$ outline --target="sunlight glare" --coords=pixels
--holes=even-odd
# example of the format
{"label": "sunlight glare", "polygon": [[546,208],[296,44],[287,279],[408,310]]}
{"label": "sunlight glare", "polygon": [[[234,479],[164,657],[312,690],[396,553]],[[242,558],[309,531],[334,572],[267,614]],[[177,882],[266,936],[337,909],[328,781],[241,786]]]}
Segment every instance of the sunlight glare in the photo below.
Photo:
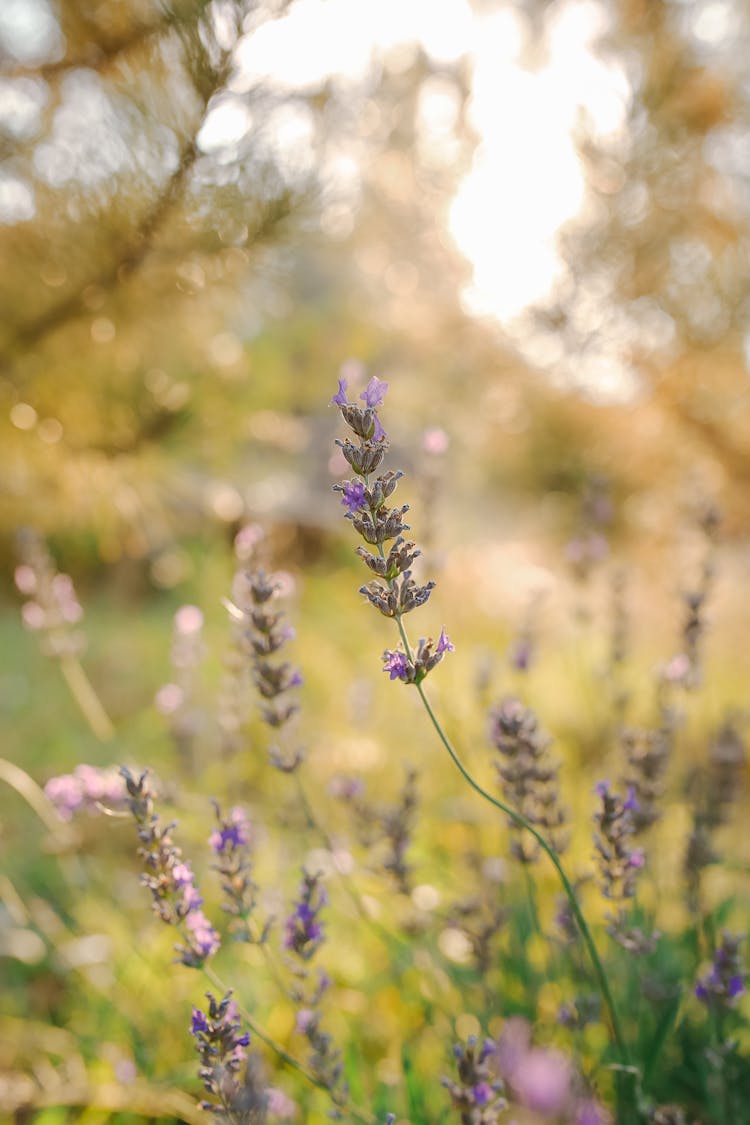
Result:
{"label": "sunlight glare", "polygon": [[449,227],[458,246],[473,265],[473,279],[462,295],[466,309],[474,315],[492,316],[507,324],[532,303],[546,298],[565,272],[555,241],[562,225],[580,210],[584,202],[584,179],[572,136],[581,112],[585,112],[600,136],[623,126],[628,90],[622,75],[597,60],[591,52],[591,40],[601,31],[602,15],[598,4],[573,2],[565,5],[551,26],[546,64],[535,72],[524,68],[519,60],[524,38],[520,18],[507,8],[484,19],[477,39],[470,116],[481,141],[471,170],[459,190],[450,212]]}

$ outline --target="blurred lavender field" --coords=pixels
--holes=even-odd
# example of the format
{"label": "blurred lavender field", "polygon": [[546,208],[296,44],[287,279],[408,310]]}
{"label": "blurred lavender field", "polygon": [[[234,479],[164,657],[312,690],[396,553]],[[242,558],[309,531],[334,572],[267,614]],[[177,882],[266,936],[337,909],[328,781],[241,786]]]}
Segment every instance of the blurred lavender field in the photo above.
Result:
{"label": "blurred lavender field", "polygon": [[750,1120],[745,936],[748,924],[747,778],[750,383],[748,147],[750,10],[718,0],[514,0],[375,3],[371,0],[6,0],[0,7],[0,563],[0,965],[0,1118],[20,1124],[234,1121],[558,1122],[730,1125]]}

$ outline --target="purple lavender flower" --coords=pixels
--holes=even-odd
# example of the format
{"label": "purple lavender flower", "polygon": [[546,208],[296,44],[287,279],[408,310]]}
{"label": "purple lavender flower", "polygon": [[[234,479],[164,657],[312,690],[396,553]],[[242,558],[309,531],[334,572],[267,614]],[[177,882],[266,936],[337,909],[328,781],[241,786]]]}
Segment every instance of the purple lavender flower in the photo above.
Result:
{"label": "purple lavender flower", "polygon": [[302,1008],[297,1013],[295,1023],[295,1030],[301,1034],[307,1034],[312,1028],[314,1023],[318,1017],[316,1012],[310,1008]]}
{"label": "purple lavender flower", "polygon": [[389,385],[388,383],[380,380],[377,376],[373,375],[369,381],[365,391],[360,394],[359,398],[364,401],[368,408],[375,408],[382,405]]}
{"label": "purple lavender flower", "polygon": [[635,830],[632,815],[637,807],[632,788],[628,790],[626,799],[611,791],[609,781],[599,781],[595,787],[595,792],[601,800],[601,807],[595,818],[600,834],[595,837],[595,844],[600,857],[601,885],[606,897],[616,900],[632,898],[635,893],[635,883],[631,871],[642,868],[646,859],[641,848],[633,849],[629,847],[628,840]]}
{"label": "purple lavender flower", "polygon": [[[236,571],[232,585],[232,602],[228,604],[232,626],[234,647],[233,660],[237,670],[231,689],[233,694],[238,691],[244,694],[248,677],[252,679],[261,698],[260,709],[263,720],[276,731],[284,731],[284,746],[269,748],[269,756],[273,765],[285,772],[293,772],[301,763],[304,756],[300,748],[290,746],[292,734],[287,725],[298,710],[298,704],[288,693],[302,683],[302,675],[288,662],[280,659],[280,652],[286,642],[294,635],[282,612],[274,607],[274,600],[289,583],[279,574],[269,576],[259,564]],[[246,709],[244,703],[234,700],[232,709],[235,714],[227,714],[227,731],[232,732],[234,743]]]}
{"label": "purple lavender flower", "polygon": [[[267,1101],[266,1092],[262,1084],[256,1081],[256,1067],[249,1065],[254,1059],[247,1060],[246,1050],[250,1042],[249,1034],[241,1029],[236,1005],[229,991],[220,1002],[208,992],[209,1008],[207,1013],[193,1007],[190,1032],[196,1040],[196,1049],[200,1058],[199,1076],[212,1099],[201,1102],[201,1108],[215,1114],[218,1119],[237,1123],[264,1120]],[[238,1076],[244,1068],[244,1079]]]}
{"label": "purple lavender flower", "polygon": [[313,956],[324,940],[325,936],[322,924],[319,919],[320,912],[327,902],[327,895],[320,882],[320,872],[312,876],[305,871],[293,911],[285,921],[283,947],[305,960],[309,960]]}
{"label": "purple lavender flower", "polygon": [[[568,817],[560,801],[558,777],[559,768],[550,751],[551,739],[540,727],[535,713],[513,697],[506,697],[490,711],[489,738],[498,754],[495,765],[502,791],[508,803],[530,823],[543,830],[558,852],[562,852],[566,844],[564,829]],[[532,863],[538,858],[539,850],[536,841],[529,840],[511,818],[510,825],[513,836],[511,848],[513,855],[523,863]]]}
{"label": "purple lavender flower", "polygon": [[190,864],[184,861],[180,848],[173,843],[171,836],[172,824],[163,825],[153,810],[153,795],[147,784],[147,774],[145,770],[137,779],[124,766],[121,771],[127,790],[129,807],[137,826],[139,842],[138,855],[142,859],[144,868],[141,881],[151,892],[153,910],[165,923],[179,928],[183,942],[176,947],[181,962],[188,967],[199,967],[219,949],[220,937],[200,909],[204,902],[194,884],[194,877]]}
{"label": "purple lavender flower", "polygon": [[346,406],[348,399],[347,400],[348,379],[344,376],[338,378],[338,392],[334,395],[330,401],[330,405]]}
{"label": "purple lavender flower", "polygon": [[220,877],[223,894],[222,909],[231,916],[230,929],[238,940],[262,944],[266,939],[271,923],[262,926],[259,937],[251,927],[250,920],[256,905],[257,887],[252,878],[253,858],[253,833],[246,814],[242,808],[234,807],[227,816],[223,815],[219,803],[213,801],[218,826],[209,836],[209,844],[217,857],[214,867]]}
{"label": "purple lavender flower", "polygon": [[734,999],[743,994],[745,989],[743,976],[739,975],[735,975],[730,978],[727,984],[727,995],[729,999]]}
{"label": "purple lavender flower", "polygon": [[534,1047],[523,1055],[509,1079],[523,1105],[535,1112],[548,1116],[557,1116],[563,1112],[569,1101],[571,1091],[572,1069],[566,1057],[557,1051]]}
{"label": "purple lavender flower", "polygon": [[285,1092],[278,1088],[269,1086],[266,1090],[267,1106],[268,1111],[272,1116],[282,1120],[287,1120],[296,1116],[298,1106]]}
{"label": "purple lavender flower", "polygon": [[204,914],[198,909],[190,909],[185,918],[185,925],[190,934],[190,945],[199,958],[201,962],[207,959],[217,952],[220,946],[220,939],[218,934]]}
{"label": "purple lavender flower", "polygon": [[312,1050],[309,1059],[309,1067],[321,1085],[327,1090],[333,1106],[330,1116],[339,1119],[342,1115],[340,1110],[348,1101],[349,1092],[344,1076],[341,1054],[332,1037],[323,1027],[320,1006],[321,1001],[330,984],[330,979],[325,972],[319,971],[317,983],[311,983],[311,971],[306,966],[326,938],[319,915],[327,902],[327,895],[321,884],[321,873],[311,874],[304,872],[294,909],[285,922],[283,946],[293,956],[289,963],[297,982],[291,994],[297,1008],[296,1030],[306,1038]]}
{"label": "purple lavender flower", "polygon": [[73,627],[82,620],[83,611],[77,597],[72,580],[69,575],[58,572],[43,540],[34,532],[27,529],[19,535],[18,543],[23,562],[15,570],[15,582],[20,593],[32,598],[22,606],[22,621],[28,630],[41,633],[42,648],[46,655],[56,658],[79,655],[85,646],[85,636]]}
{"label": "purple lavender flower", "polygon": [[[410,566],[420,553],[413,542],[405,542],[401,534],[409,528],[403,520],[409,505],[388,508],[386,502],[396,488],[402,473],[390,470],[373,477],[380,467],[389,444],[376,410],[383,403],[388,384],[373,376],[359,397],[365,408],[346,400],[346,380],[340,377],[338,394],[331,400],[340,407],[343,419],[358,440],[358,445],[350,439],[338,443],[347,462],[360,479],[333,485],[334,490],[342,493],[342,504],[347,510],[346,517],[371,550],[358,547],[356,551],[380,581],[371,581],[359,590],[378,611],[400,623],[405,614],[425,604],[434,588],[434,581],[420,586],[412,576]],[[424,678],[454,646],[443,627],[438,640],[421,639],[413,656],[397,650],[387,650],[384,655],[384,669],[393,680],[419,685]],[[395,539],[389,549],[384,545]]]}
{"label": "purple lavender flower", "polygon": [[455,646],[449,639],[443,625],[438,641],[435,652],[442,655],[446,652],[455,652]]}
{"label": "purple lavender flower", "polygon": [[734,1006],[732,1002],[744,993],[745,989],[744,979],[745,975],[739,948],[743,937],[732,935],[725,931],[722,935],[721,942],[716,950],[710,970],[697,980],[694,991],[696,997],[708,1007],[728,1009]]}
{"label": "purple lavender flower", "polygon": [[636,812],[640,811],[640,805],[636,795],[635,789],[632,785],[628,787],[625,801],[623,803],[623,809],[629,812]]}
{"label": "purple lavender flower", "polygon": [[383,671],[389,672],[391,681],[397,679],[406,677],[408,675],[409,663],[405,654],[398,650],[387,650],[384,654],[384,662]]}
{"label": "purple lavender flower", "polygon": [[124,808],[127,798],[126,788],[117,768],[100,768],[81,763],[75,769],[73,773],[50,778],[44,788],[45,794],[55,807],[58,814],[62,820],[70,820],[73,815],[83,810],[91,814],[100,813],[103,808]]}
{"label": "purple lavender flower", "polygon": [[453,1107],[459,1112],[461,1121],[475,1125],[496,1125],[508,1104],[503,1095],[503,1082],[497,1077],[496,1060],[497,1043],[488,1038],[481,1043],[472,1035],[466,1045],[456,1044],[453,1049],[458,1073],[458,1081],[444,1076],[441,1081],[449,1093]]}
{"label": "purple lavender flower", "polygon": [[486,1081],[482,1081],[475,1086],[472,1092],[475,1105],[484,1106],[495,1096],[495,1092],[490,1084]]}
{"label": "purple lavender flower", "polygon": [[234,807],[230,812],[226,821],[220,823],[219,828],[214,831],[209,838],[209,844],[215,852],[221,853],[231,848],[239,848],[247,844],[250,838],[250,825],[246,814],[242,808]]}
{"label": "purple lavender flower", "polygon": [[639,808],[633,788],[629,788],[625,799],[611,790],[608,782],[600,781],[594,789],[602,804],[594,817],[598,830],[594,836],[594,844],[598,854],[601,890],[605,897],[618,904],[617,912],[609,916],[608,932],[624,948],[635,955],[653,951],[659,935],[655,933],[648,935],[638,928],[629,925],[625,904],[636,895],[636,872],[645,866],[645,854],[642,848],[631,848],[630,840],[636,830],[635,816]]}
{"label": "purple lavender flower", "polygon": [[188,864],[184,863],[176,863],[172,868],[172,878],[176,886],[181,887],[187,887],[193,884],[194,875]]}

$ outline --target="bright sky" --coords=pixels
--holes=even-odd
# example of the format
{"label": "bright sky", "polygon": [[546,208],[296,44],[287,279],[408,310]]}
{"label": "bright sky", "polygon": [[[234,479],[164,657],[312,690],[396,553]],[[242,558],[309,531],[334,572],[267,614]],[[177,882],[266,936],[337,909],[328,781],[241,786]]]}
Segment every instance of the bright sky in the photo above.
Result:
{"label": "bright sky", "polygon": [[464,297],[469,310],[508,321],[533,302],[549,294],[563,267],[555,245],[560,227],[578,212],[584,201],[584,181],[572,134],[583,112],[599,136],[621,128],[627,111],[627,88],[623,76],[594,58],[590,43],[602,28],[601,9],[591,1],[566,4],[551,23],[545,60],[535,72],[525,69],[519,57],[523,46],[523,25],[508,7],[477,21],[473,48],[474,74],[471,120],[482,141],[472,169],[460,189],[451,211],[450,226],[457,243],[474,267],[474,279]]}

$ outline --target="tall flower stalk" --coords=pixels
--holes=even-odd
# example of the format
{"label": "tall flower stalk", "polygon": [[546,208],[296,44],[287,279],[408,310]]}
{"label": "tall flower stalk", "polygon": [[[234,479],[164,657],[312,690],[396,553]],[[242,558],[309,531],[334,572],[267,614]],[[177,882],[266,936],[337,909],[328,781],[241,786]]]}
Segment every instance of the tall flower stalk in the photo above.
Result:
{"label": "tall flower stalk", "polygon": [[171,834],[175,824],[163,824],[154,811],[153,793],[148,784],[146,771],[136,777],[124,766],[121,771],[127,790],[129,808],[137,827],[139,843],[138,854],[144,864],[141,881],[151,893],[153,910],[166,924],[174,926],[183,940],[175,948],[181,962],[190,968],[200,968],[220,947],[220,937],[202,911],[203,899],[196,888],[191,867],[184,859],[180,848],[174,844]]}
{"label": "tall flower stalk", "polygon": [[448,738],[425,693],[423,681],[448,652],[455,650],[443,627],[437,641],[421,638],[415,649],[410,642],[403,622],[406,614],[427,602],[435,583],[419,586],[412,577],[411,564],[420,554],[413,541],[405,541],[401,533],[410,528],[403,520],[409,505],[390,508],[387,504],[403,474],[389,470],[378,474],[390,444],[377,411],[382,404],[389,385],[373,376],[358,398],[363,405],[348,399],[348,379],[342,376],[331,404],[337,406],[355,441],[350,436],[336,442],[355,476],[334,486],[341,494],[347,517],[367,545],[356,550],[375,577],[359,590],[383,616],[394,618],[400,637],[400,647],[384,651],[383,668],[391,679],[414,685],[437,735],[462,776],[477,793],[533,837],[557,871],[588,952],[610,1019],[611,1029],[621,1066],[629,1068],[629,1053],[604,967],[574,890],[555,849],[526,817],[488,792],[470,774]]}

